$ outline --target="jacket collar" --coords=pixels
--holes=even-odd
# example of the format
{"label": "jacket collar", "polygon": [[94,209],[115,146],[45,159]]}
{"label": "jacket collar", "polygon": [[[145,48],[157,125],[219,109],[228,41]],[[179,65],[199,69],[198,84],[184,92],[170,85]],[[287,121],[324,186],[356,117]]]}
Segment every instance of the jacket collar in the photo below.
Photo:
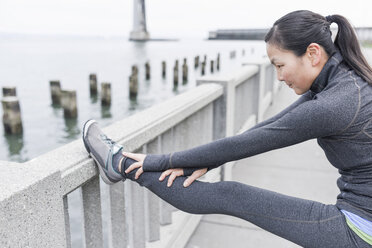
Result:
{"label": "jacket collar", "polygon": [[334,77],[336,70],[338,66],[342,61],[343,59],[341,54],[337,51],[331,56],[323,67],[321,71],[315,80],[310,88],[310,91],[314,94],[316,94],[322,91],[327,85],[330,80]]}

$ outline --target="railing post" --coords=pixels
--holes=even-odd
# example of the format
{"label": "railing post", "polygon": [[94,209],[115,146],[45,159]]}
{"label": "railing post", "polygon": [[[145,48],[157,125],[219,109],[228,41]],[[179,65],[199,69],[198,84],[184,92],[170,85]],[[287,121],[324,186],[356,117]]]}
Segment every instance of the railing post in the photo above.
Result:
{"label": "railing post", "polygon": [[70,223],[69,218],[68,201],[68,197],[66,196],[63,197],[64,213],[65,224],[66,242],[66,248],[71,248],[71,240]]}
{"label": "railing post", "polygon": [[99,183],[99,177],[96,177],[90,181],[82,186],[83,209],[84,215],[84,225],[85,241],[86,247],[95,248],[95,247],[99,248],[103,247],[102,217],[101,204],[100,190]]}
{"label": "railing post", "polygon": [[[160,224],[163,225],[171,224],[172,222],[172,214],[173,206],[161,199],[160,200]],[[173,129],[170,129],[170,130],[162,134],[159,138],[160,145],[162,154],[163,153],[168,153],[172,151],[174,139],[173,141]]]}
{"label": "railing post", "polygon": [[110,202],[111,222],[111,232],[109,232],[109,239],[111,244],[113,248],[120,248],[128,246],[129,235],[127,219],[127,210],[125,206],[125,184],[120,182],[110,186],[109,187]]}
{"label": "railing post", "polygon": [[[130,197],[129,202],[131,209],[131,217],[132,219],[130,223],[133,224],[130,226],[131,232],[130,238],[131,238],[129,246],[135,248],[145,248],[146,244],[145,234],[145,217],[144,194],[144,188],[133,182],[130,186]],[[141,151],[135,151],[138,152],[143,152]]]}
{"label": "railing post", "polygon": [[[145,189],[145,206],[146,228],[146,240],[150,242],[155,241],[160,239],[160,218],[159,214],[160,210],[160,205],[159,198],[157,196],[147,189]],[[144,149],[146,153],[153,154],[158,154],[160,151],[159,146],[160,148],[160,140],[161,139],[157,138],[146,145],[146,149]]]}
{"label": "railing post", "polygon": [[267,74],[267,70],[271,70],[273,69],[268,67],[272,65],[270,65],[269,60],[265,59],[257,62],[254,61],[244,62],[243,65],[255,65],[259,66],[259,86],[258,95],[257,116],[257,121],[258,123],[262,121],[263,120],[263,116],[267,108],[270,104],[272,102],[273,94],[272,87],[270,88],[270,92],[266,93],[266,86],[270,85],[272,86],[274,79],[270,74]]}
{"label": "railing post", "polygon": [[258,123],[262,121],[263,120],[264,108],[263,104],[265,87],[265,66],[264,64],[260,64],[259,67],[260,68],[259,75],[259,89],[258,96],[259,94],[258,101],[259,101],[258,104],[257,117],[257,121]]}

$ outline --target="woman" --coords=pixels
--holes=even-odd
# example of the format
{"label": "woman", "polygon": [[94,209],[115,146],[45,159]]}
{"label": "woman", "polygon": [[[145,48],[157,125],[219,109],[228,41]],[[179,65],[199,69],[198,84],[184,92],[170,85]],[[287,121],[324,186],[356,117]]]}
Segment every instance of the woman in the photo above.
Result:
{"label": "woman", "polygon": [[[109,184],[128,178],[146,187],[163,199],[181,210],[196,214],[226,214],[244,219],[266,230],[305,247],[371,247],[372,243],[372,70],[362,54],[352,27],[344,17],[337,15],[324,17],[309,11],[294,11],[276,21],[266,36],[267,54],[277,71],[277,77],[302,97],[283,111],[272,118],[260,123],[242,134],[222,139],[191,149],[170,154],[150,155],[128,153],[122,152],[123,148],[106,137],[92,120],[85,123],[83,138],[85,146],[97,163],[102,177]],[[335,205],[326,205],[321,203],[287,196],[235,182],[206,183],[195,180],[211,169],[215,168],[229,161],[241,159],[275,149],[299,143],[316,137],[331,164],[339,169],[340,177],[337,182],[340,192]],[[335,41],[332,41],[330,27],[333,22],[338,25],[338,31]],[[180,177],[185,180],[174,179]]]}

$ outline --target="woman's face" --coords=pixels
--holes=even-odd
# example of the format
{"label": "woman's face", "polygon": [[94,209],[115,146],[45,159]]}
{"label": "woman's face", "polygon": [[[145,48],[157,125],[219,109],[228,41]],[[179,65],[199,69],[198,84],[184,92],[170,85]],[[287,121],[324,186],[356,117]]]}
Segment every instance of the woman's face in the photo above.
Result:
{"label": "woman's face", "polygon": [[277,79],[280,81],[284,81],[288,86],[294,90],[296,94],[301,95],[308,91],[317,76],[319,72],[316,73],[312,65],[311,55],[306,52],[303,56],[299,57],[292,52],[287,50],[281,49],[274,45],[267,43],[266,47],[268,56],[272,64],[275,66],[277,74]]}

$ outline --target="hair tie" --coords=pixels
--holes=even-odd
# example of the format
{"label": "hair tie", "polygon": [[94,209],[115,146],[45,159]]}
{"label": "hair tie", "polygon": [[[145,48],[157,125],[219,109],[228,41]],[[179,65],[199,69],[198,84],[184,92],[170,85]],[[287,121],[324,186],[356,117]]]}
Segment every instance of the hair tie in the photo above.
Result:
{"label": "hair tie", "polygon": [[334,21],[334,19],[332,15],[329,15],[325,17],[326,21],[330,23],[333,23]]}

